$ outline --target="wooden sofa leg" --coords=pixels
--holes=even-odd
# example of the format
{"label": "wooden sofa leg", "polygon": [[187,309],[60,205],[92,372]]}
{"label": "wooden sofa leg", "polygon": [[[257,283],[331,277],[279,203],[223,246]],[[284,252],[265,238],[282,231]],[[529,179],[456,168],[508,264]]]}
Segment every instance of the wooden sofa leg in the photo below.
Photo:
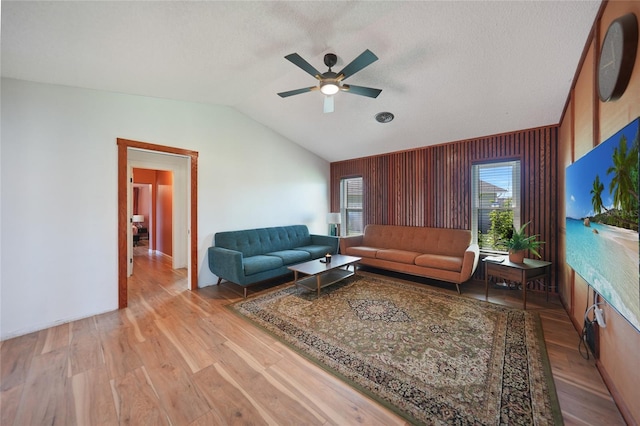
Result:
{"label": "wooden sofa leg", "polygon": [[222,280],[223,279],[219,277],[216,285],[220,285],[220,284]]}
{"label": "wooden sofa leg", "polygon": [[247,294],[247,287],[244,287],[244,297],[246,300]]}
{"label": "wooden sofa leg", "polygon": [[456,283],[456,286],[458,294],[461,294],[460,288],[458,283],[457,285]]}

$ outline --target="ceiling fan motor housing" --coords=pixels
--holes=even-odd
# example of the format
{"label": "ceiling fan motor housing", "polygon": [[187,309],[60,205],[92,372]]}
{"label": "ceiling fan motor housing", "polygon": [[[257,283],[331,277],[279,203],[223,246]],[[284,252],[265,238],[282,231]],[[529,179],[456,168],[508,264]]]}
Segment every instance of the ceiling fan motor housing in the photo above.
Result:
{"label": "ceiling fan motor housing", "polygon": [[327,53],[324,57],[324,64],[328,67],[330,68],[334,66],[337,62],[337,57],[335,54],[331,53]]}

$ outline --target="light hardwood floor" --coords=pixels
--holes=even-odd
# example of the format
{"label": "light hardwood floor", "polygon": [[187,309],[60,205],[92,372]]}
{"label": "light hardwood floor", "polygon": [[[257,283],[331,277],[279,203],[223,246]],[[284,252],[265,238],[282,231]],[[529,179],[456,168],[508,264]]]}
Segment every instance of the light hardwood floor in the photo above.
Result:
{"label": "light hardwood floor", "polygon": [[[172,271],[165,257],[147,256],[145,246],[134,257],[134,275],[129,281],[129,308],[91,317],[0,342],[1,370],[0,425],[82,425],[139,424],[207,425],[230,424],[255,425],[265,424],[406,425],[402,418],[354,390],[226,309],[225,305],[241,298],[241,288],[229,283],[188,292],[185,271]],[[543,296],[531,295],[526,306],[540,313],[564,420],[567,425],[615,425],[624,423],[592,361],[581,358],[577,348],[579,337],[557,300],[545,304]],[[520,292],[506,290],[491,290],[491,302],[521,307]],[[484,286],[480,282],[462,285],[463,296],[484,299]],[[455,292],[454,287],[442,285],[441,291]]]}

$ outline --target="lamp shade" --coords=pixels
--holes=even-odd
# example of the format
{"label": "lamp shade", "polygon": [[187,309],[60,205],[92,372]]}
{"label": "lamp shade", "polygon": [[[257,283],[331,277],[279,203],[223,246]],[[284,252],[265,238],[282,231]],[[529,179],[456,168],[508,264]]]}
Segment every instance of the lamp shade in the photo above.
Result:
{"label": "lamp shade", "polygon": [[340,213],[328,213],[327,218],[327,223],[332,224],[340,224],[341,222],[341,217]]}
{"label": "lamp shade", "polygon": [[132,221],[135,223],[140,223],[145,221],[145,219],[144,215],[133,215]]}

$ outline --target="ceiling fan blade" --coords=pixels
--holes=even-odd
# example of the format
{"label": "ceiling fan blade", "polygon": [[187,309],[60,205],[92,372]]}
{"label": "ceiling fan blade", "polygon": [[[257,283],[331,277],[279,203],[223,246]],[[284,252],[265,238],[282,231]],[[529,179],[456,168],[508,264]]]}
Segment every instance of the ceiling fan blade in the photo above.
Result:
{"label": "ceiling fan blade", "polygon": [[342,85],[340,90],[350,93],[368,97],[375,98],[382,92],[382,90],[373,88],[359,86],[353,85]]}
{"label": "ceiling fan blade", "polygon": [[293,53],[285,56],[285,58],[309,74],[318,79],[321,74],[317,69],[310,64],[299,55],[297,53]]}
{"label": "ceiling fan blade", "polygon": [[281,92],[277,94],[283,98],[308,92],[313,91],[318,89],[318,87],[316,86],[312,86],[312,87],[297,89],[285,92]]}
{"label": "ceiling fan blade", "polygon": [[334,112],[334,101],[333,96],[325,96],[324,103],[323,112],[326,113],[330,113]]}
{"label": "ceiling fan blade", "polygon": [[343,68],[338,74],[341,78],[338,80],[344,80],[379,59],[374,53],[367,49],[355,59],[350,63]]}

